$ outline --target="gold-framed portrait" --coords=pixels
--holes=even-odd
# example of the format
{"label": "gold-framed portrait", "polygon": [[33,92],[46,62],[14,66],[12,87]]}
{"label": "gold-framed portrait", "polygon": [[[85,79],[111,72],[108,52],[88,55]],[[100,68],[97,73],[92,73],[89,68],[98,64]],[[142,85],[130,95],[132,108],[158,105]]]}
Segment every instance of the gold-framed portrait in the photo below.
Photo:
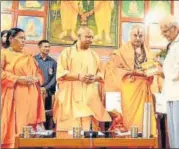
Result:
{"label": "gold-framed portrait", "polygon": [[86,25],[94,31],[94,40],[93,45],[95,46],[116,47],[118,46],[118,27],[119,17],[118,8],[119,4],[118,1],[99,1],[91,0],[89,1],[50,1],[49,3],[48,26],[47,37],[50,42],[54,44],[61,45],[69,45],[73,43],[77,38],[77,32],[78,28],[82,25]]}
{"label": "gold-framed portrait", "polygon": [[43,39],[44,25],[44,19],[43,17],[27,16],[18,16],[17,27],[21,28],[25,31],[26,35],[27,42],[31,43],[35,42],[39,42],[38,41]]}

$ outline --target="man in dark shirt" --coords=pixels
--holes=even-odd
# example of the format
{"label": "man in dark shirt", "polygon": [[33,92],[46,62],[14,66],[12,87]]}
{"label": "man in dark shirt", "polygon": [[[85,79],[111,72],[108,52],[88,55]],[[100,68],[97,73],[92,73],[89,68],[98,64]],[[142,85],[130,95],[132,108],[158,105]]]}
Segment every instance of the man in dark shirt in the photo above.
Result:
{"label": "man in dark shirt", "polygon": [[44,124],[46,129],[52,129],[53,127],[53,122],[51,114],[50,115],[48,111],[52,109],[52,98],[55,92],[56,86],[56,76],[57,62],[52,58],[48,55],[50,51],[50,44],[48,40],[41,40],[38,44],[40,51],[40,53],[39,54],[35,56],[36,61],[37,61],[39,66],[43,73],[44,77],[44,83],[41,87],[41,90],[44,97],[45,103],[46,117],[46,121]]}

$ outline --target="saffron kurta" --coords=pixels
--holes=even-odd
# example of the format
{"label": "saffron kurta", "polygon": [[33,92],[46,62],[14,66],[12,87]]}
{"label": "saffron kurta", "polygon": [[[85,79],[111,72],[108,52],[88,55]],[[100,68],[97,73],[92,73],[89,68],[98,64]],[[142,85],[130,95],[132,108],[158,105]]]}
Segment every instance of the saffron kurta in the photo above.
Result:
{"label": "saffron kurta", "polygon": [[57,124],[57,130],[70,130],[76,125],[81,125],[85,129],[89,129],[89,125],[84,125],[81,123],[86,123],[79,120],[81,118],[85,119],[92,115],[96,120],[101,121],[111,121],[110,117],[107,112],[106,112],[102,103],[101,98],[99,87],[99,83],[97,82],[89,84],[79,81],[72,81],[64,80],[62,77],[69,73],[77,73],[75,74],[81,73],[85,74],[100,75],[103,79],[104,75],[100,70],[100,60],[98,55],[93,51],[89,49],[87,50],[77,50],[76,45],[69,48],[67,48],[62,52],[58,61],[57,72],[57,78],[60,89],[57,91],[54,106],[54,120]]}
{"label": "saffron kurta", "polygon": [[[131,73],[134,69],[134,65],[135,59],[134,50],[130,41],[124,45],[118,50],[115,51],[111,56],[111,60],[106,64],[105,71],[105,83],[106,91],[114,91],[121,92],[121,98],[122,96],[121,104],[123,119],[116,118],[118,119],[118,123],[124,124],[124,126],[122,126],[128,128],[129,130],[131,126],[137,126],[139,127],[139,131],[142,131],[143,114],[144,106],[144,102],[151,102],[153,106],[153,100],[151,91],[151,87],[153,90],[157,92],[159,91],[161,86],[158,84],[159,78],[155,77],[148,77],[140,75],[136,75],[132,74],[127,75],[127,73]],[[152,134],[156,135],[156,121],[155,119],[154,108],[152,108]],[[147,60],[151,60],[153,57],[150,51],[144,46],[144,49]],[[117,124],[115,120],[110,129],[115,129],[118,124]],[[150,86],[152,85],[153,87]]]}
{"label": "saffron kurta", "polygon": [[38,77],[42,83],[43,77],[39,69],[33,57],[33,56],[27,54],[16,52],[11,51],[13,50],[5,50],[1,50],[1,81],[2,79],[1,85],[2,89],[1,98],[1,135],[2,145],[13,144],[15,139],[15,135],[22,132],[22,127],[26,125],[34,125],[38,123],[41,123],[45,121],[45,114],[43,102],[41,95],[40,88],[40,82],[29,86],[17,84],[16,82],[19,76],[31,76]]}

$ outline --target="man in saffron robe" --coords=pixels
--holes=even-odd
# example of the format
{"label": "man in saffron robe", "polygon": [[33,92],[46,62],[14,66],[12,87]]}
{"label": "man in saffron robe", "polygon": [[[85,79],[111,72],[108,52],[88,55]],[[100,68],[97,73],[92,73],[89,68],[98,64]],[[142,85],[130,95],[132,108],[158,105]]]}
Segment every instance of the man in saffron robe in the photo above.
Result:
{"label": "man in saffron robe", "polygon": [[[153,59],[151,52],[147,49],[144,43],[144,27],[137,25],[133,25],[131,32],[131,41],[125,44],[118,50],[114,51],[111,55],[110,61],[106,64],[105,71],[105,87],[106,91],[121,92],[121,97],[122,119],[120,115],[114,120],[109,130],[113,130],[119,127],[122,130],[130,130],[130,126],[138,126],[140,132],[142,132],[143,117],[144,103],[149,102],[153,104],[153,99],[151,89],[151,84],[156,83],[152,88],[156,91],[160,91],[160,86],[156,85],[158,81],[162,81],[158,78],[148,77],[141,71],[141,64],[149,60]],[[151,112],[152,118],[152,134],[156,136],[156,123],[153,105],[152,107],[152,114]]]}
{"label": "man in saffron robe", "polygon": [[33,57],[33,56],[23,53],[24,42],[25,40],[25,35],[23,30],[18,28],[12,28],[8,33],[7,39],[6,43],[9,44],[9,50],[1,49],[1,80],[2,80],[1,84],[2,88],[1,97],[1,143],[2,141],[1,148],[14,148],[15,136],[21,134],[23,126],[31,125],[35,127],[39,124],[45,122],[45,112],[40,90],[40,84],[43,80],[43,77]]}
{"label": "man in saffron robe", "polygon": [[[89,46],[92,42],[93,38],[93,34],[92,30],[85,26],[84,26],[79,29],[78,34],[78,40],[76,44],[71,47],[64,49],[61,54],[58,61],[57,68],[57,81],[60,88],[56,93],[56,97],[54,105],[54,121],[56,124],[56,130],[72,130],[72,128],[76,126],[80,127],[84,130],[89,130],[91,117],[93,117],[93,122],[102,121],[111,121],[109,114],[105,110],[101,100],[101,96],[99,90],[99,84],[103,82],[103,78],[104,76],[100,69],[100,61],[99,57],[96,52],[89,48]],[[96,129],[98,127],[93,127]]]}

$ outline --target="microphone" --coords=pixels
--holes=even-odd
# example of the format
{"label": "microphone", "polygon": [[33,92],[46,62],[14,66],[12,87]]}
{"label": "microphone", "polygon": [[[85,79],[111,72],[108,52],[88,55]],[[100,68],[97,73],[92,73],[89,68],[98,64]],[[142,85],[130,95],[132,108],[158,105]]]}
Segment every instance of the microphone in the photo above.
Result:
{"label": "microphone", "polygon": [[90,116],[90,127],[89,131],[93,132],[91,131],[93,131],[93,127],[92,120],[93,116]]}
{"label": "microphone", "polygon": [[93,148],[93,144],[92,140],[93,136],[93,131],[92,118],[94,117],[90,116],[90,127],[89,131],[90,145],[90,149]]}
{"label": "microphone", "polygon": [[93,116],[90,116],[90,120],[89,131],[85,131],[84,134],[85,138],[96,138],[98,136],[98,132],[97,131],[93,131]]}
{"label": "microphone", "polygon": [[92,118],[94,117],[90,116],[90,123],[89,136],[91,138],[93,138],[93,131]]}

